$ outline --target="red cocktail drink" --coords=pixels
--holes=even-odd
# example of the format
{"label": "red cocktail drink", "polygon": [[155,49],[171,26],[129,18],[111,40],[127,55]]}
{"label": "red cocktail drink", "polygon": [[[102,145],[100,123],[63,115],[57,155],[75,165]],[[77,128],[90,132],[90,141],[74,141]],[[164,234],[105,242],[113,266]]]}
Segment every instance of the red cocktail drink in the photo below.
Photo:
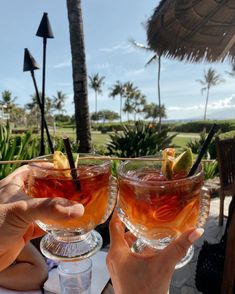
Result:
{"label": "red cocktail drink", "polygon": [[106,164],[101,167],[89,165],[83,165],[77,168],[76,172],[79,178],[80,188],[77,186],[77,181],[73,179],[69,171],[62,171],[53,169],[45,169],[36,167],[32,167],[33,175],[30,179],[28,193],[31,197],[40,198],[50,198],[59,197],[83,204],[85,209],[84,216],[76,220],[69,220],[60,224],[60,228],[80,228],[88,231],[101,223],[107,209],[109,198],[109,185],[111,173],[110,170],[110,164]]}
{"label": "red cocktail drink", "polygon": [[99,233],[94,230],[96,226],[106,221],[110,215],[116,203],[116,182],[111,175],[111,160],[98,159],[98,155],[95,159],[89,159],[89,154],[80,154],[79,158],[86,157],[78,160],[78,164],[76,169],[53,168],[56,167],[46,159],[52,160],[53,156],[40,157],[40,159],[45,159],[45,163],[34,163],[30,164],[31,170],[27,186],[27,192],[30,197],[39,198],[61,198],[83,204],[84,208],[84,214],[76,219],[72,218],[63,221],[44,219],[43,222],[37,220],[37,224],[44,230],[49,233],[43,238],[40,245],[43,254],[49,258],[59,260],[78,260],[86,258],[92,255],[100,249],[102,245],[102,238]]}
{"label": "red cocktail drink", "polygon": [[120,166],[118,174],[119,196],[118,207],[119,215],[123,221],[133,234],[149,245],[157,249],[165,247],[170,241],[179,236],[184,232],[193,227],[203,225],[207,217],[209,209],[209,196],[202,191],[203,179],[203,172],[201,168],[197,171],[196,175],[188,178],[175,179],[171,180],[167,180],[161,171],[161,167],[159,163],[149,162],[144,160],[138,163],[126,162]]}

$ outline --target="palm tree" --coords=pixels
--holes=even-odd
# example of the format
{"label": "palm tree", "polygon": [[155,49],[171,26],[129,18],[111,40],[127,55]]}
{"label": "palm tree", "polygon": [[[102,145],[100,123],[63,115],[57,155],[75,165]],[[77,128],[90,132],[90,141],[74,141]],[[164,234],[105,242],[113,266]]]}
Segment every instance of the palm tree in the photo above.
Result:
{"label": "palm tree", "polygon": [[56,110],[60,113],[63,113],[65,111],[64,108],[65,100],[67,99],[67,95],[61,91],[57,91],[56,95],[54,96],[53,97],[53,105],[55,109]]}
{"label": "palm tree", "polygon": [[15,105],[14,103],[17,98],[18,97],[12,97],[12,92],[11,92],[7,90],[6,90],[2,92],[2,99],[0,101],[1,105],[2,103],[6,109],[7,114],[8,114],[10,120],[11,109],[12,111],[12,109]]}
{"label": "palm tree", "polygon": [[[31,95],[30,94],[31,100],[32,101],[26,104],[25,105],[25,109],[29,111],[29,116],[32,116],[31,121],[33,121],[38,127],[39,129],[40,114],[40,107],[39,107],[36,93],[35,93]],[[52,109],[53,108],[53,104],[52,99],[46,96],[45,99],[45,116],[47,119],[50,118]],[[40,98],[41,97],[41,93],[39,93]]]}
{"label": "palm tree", "polygon": [[109,95],[111,97],[112,97],[114,100],[116,96],[119,95],[120,99],[120,122],[122,122],[122,100],[125,93],[125,88],[123,84],[119,81],[118,80],[111,89],[111,91]]}
{"label": "palm tree", "polygon": [[[67,99],[67,95],[61,91],[57,91],[56,95],[53,96],[53,100],[52,104],[53,110],[57,111],[61,114],[65,111],[64,108],[65,100]],[[54,135],[55,137],[56,131],[56,117],[54,114],[53,121]]]}
{"label": "palm tree", "polygon": [[[40,109],[37,100],[36,92],[35,94],[30,95],[31,99],[31,102],[30,102],[25,105],[25,109],[29,110],[28,119],[31,125],[37,125],[38,129],[40,128]],[[41,97],[41,92],[40,95],[39,93],[40,97]]]}
{"label": "palm tree", "polygon": [[23,126],[27,126],[26,112],[25,109],[21,107],[13,106],[11,110],[11,114],[12,114],[11,118],[11,122],[13,123],[15,127]]}
{"label": "palm tree", "polygon": [[226,71],[227,74],[232,77],[235,77],[235,63],[234,62],[230,65],[232,66],[231,71],[227,72],[229,71]]}
{"label": "palm tree", "polygon": [[[157,81],[158,99],[158,106],[160,110],[161,108],[161,91],[160,87],[161,63],[161,55],[155,53],[145,65],[146,66],[150,65],[153,62],[157,62],[158,67],[157,76]],[[148,52],[152,52],[153,50],[149,47],[135,41],[136,40],[130,39],[130,43],[137,48],[143,49],[144,50]],[[162,119],[161,112],[159,112],[159,118],[158,131],[160,134],[161,130],[161,121]]]}
{"label": "palm tree", "polygon": [[207,109],[209,97],[210,88],[219,84],[225,81],[221,76],[221,75],[216,72],[216,70],[209,68],[207,72],[205,70],[204,73],[204,79],[202,80],[196,80],[203,86],[201,89],[202,95],[205,90],[206,90],[206,99],[204,115],[204,120],[206,120]]}
{"label": "palm tree", "polygon": [[127,119],[129,122],[129,114],[133,113],[133,108],[131,104],[131,100],[135,94],[136,91],[138,91],[138,88],[134,86],[132,82],[127,82],[123,84],[123,97],[126,99],[125,102],[123,109],[123,111],[127,113]]}
{"label": "palm tree", "polygon": [[136,91],[133,96],[132,100],[131,101],[131,105],[133,109],[134,115],[134,121],[136,121],[136,115],[139,113],[143,112],[145,104],[146,104],[146,98],[140,91]]}
{"label": "palm tree", "polygon": [[81,0],[67,0],[67,6],[69,26],[72,61],[73,84],[74,94],[75,114],[76,128],[76,132],[77,142],[79,142],[79,146],[78,151],[81,152],[86,153],[91,151],[91,142],[90,119],[88,102],[87,79],[86,61],[85,54],[84,37],[83,26],[83,22],[81,4]]}
{"label": "palm tree", "polygon": [[95,94],[95,112],[97,112],[97,100],[98,94],[101,94],[102,92],[102,86],[104,83],[104,81],[105,77],[103,76],[101,77],[100,78],[98,73],[95,74],[90,76],[88,76],[90,83],[89,82],[89,87],[94,90]]}
{"label": "palm tree", "polygon": [[151,104],[146,104],[144,107],[143,112],[146,113],[145,116],[146,119],[151,118],[153,119],[153,123],[160,115],[162,118],[166,118],[166,112],[165,106],[166,105],[162,104],[160,110],[158,105],[154,103],[149,103]]}
{"label": "palm tree", "polygon": [[146,104],[146,100],[145,96],[141,93],[139,89],[132,84],[134,83],[128,82],[124,84],[124,92],[123,97],[125,97],[126,98],[123,110],[125,112],[127,112],[128,118],[128,122],[129,120],[129,113],[134,113],[134,119],[136,122],[136,117],[137,113],[143,112],[144,106]]}

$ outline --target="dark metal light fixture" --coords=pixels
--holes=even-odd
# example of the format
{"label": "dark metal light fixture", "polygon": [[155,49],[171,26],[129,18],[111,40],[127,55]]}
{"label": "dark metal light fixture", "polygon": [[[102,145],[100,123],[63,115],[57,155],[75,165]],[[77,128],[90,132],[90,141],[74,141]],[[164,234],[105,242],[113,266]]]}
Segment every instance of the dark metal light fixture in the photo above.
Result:
{"label": "dark metal light fixture", "polygon": [[25,47],[24,56],[24,61],[23,70],[24,72],[28,71],[33,72],[35,70],[40,69],[40,67],[37,63],[33,56],[31,55],[30,51],[26,48]]}
{"label": "dark metal light fixture", "polygon": [[43,62],[42,81],[42,95],[41,99],[42,109],[41,113],[42,115],[42,124],[41,129],[42,127],[41,134],[41,146],[40,155],[44,155],[45,151],[44,138],[44,126],[45,106],[45,86],[46,66],[46,52],[47,38],[54,38],[49,19],[47,13],[44,13],[37,31],[36,36],[44,38],[43,39]]}
{"label": "dark metal light fixture", "polygon": [[[39,66],[30,52],[27,48],[25,48],[24,55],[24,61],[23,70],[24,72],[29,71],[31,72],[31,74],[33,81],[35,89],[37,101],[40,109],[42,113],[42,105],[38,89],[34,73],[34,70],[36,70],[40,68]],[[48,140],[49,147],[51,151],[51,153],[54,153],[54,150],[52,142],[50,136],[47,124],[44,116],[44,120],[43,124],[44,124]]]}
{"label": "dark metal light fixture", "polygon": [[54,38],[54,37],[50,23],[48,16],[48,13],[44,13],[39,26],[37,31],[36,36],[44,38]]}

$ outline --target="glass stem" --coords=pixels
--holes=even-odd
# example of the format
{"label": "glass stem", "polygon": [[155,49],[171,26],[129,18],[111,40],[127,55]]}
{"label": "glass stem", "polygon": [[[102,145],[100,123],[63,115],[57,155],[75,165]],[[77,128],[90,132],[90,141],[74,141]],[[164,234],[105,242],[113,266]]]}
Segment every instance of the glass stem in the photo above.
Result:
{"label": "glass stem", "polygon": [[137,239],[133,244],[131,248],[131,251],[134,253],[140,253],[144,250],[147,245],[143,242],[142,241],[141,239]]}

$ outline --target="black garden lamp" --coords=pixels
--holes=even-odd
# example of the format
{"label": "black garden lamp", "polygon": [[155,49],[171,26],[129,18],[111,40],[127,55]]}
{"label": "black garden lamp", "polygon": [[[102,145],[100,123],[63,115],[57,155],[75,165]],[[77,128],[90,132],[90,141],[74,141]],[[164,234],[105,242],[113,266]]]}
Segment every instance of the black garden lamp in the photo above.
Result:
{"label": "black garden lamp", "polygon": [[[24,72],[29,71],[30,71],[32,78],[35,90],[37,101],[38,104],[41,112],[42,114],[42,105],[38,89],[34,73],[34,70],[36,70],[40,68],[39,66],[30,52],[27,48],[25,48],[24,55],[24,59],[23,70]],[[45,116],[40,118],[42,119],[40,120],[44,119],[43,124],[45,128],[48,140],[49,147],[51,151],[51,153],[54,153],[54,150],[52,142],[50,136],[47,124],[45,118]],[[42,145],[41,143],[41,147],[44,146],[44,141]],[[40,155],[43,151],[44,150],[40,150]]]}
{"label": "black garden lamp", "polygon": [[40,155],[44,155],[45,151],[44,138],[44,127],[45,118],[44,120],[45,114],[45,86],[46,66],[46,52],[47,38],[54,38],[49,19],[47,13],[44,13],[37,31],[36,36],[44,38],[43,39],[43,62],[42,81],[42,92],[41,103],[42,107],[41,112],[42,117],[41,136],[41,146]]}

